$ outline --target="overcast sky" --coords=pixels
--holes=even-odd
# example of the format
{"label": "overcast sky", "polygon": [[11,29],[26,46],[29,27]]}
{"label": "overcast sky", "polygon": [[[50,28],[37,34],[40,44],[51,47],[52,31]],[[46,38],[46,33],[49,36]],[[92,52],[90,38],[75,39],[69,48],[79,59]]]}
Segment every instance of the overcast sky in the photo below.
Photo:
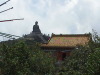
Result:
{"label": "overcast sky", "polygon": [[[13,9],[3,13],[0,13],[0,20],[10,19],[17,18],[24,18],[24,20],[9,22],[4,22],[0,23],[0,32],[2,32],[16,35],[21,36],[24,34],[29,34],[32,30],[33,26],[36,20],[37,22],[38,20],[40,28],[42,33],[49,34],[55,33],[56,34],[81,34],[88,33],[92,31],[92,29],[96,30],[99,34],[100,32],[100,0],[12,0],[7,3],[7,4],[0,7],[0,11],[7,9],[11,7],[15,7]],[[8,0],[0,0],[0,4],[1,4]]]}

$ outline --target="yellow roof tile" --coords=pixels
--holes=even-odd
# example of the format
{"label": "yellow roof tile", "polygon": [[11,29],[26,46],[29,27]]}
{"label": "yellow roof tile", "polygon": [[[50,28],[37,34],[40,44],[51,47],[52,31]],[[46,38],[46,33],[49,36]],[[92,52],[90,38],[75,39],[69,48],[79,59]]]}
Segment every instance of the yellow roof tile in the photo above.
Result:
{"label": "yellow roof tile", "polygon": [[89,42],[90,38],[90,34],[71,34],[69,35],[52,35],[52,36],[47,44],[43,44],[40,46],[45,47],[74,47],[78,45],[84,45]]}

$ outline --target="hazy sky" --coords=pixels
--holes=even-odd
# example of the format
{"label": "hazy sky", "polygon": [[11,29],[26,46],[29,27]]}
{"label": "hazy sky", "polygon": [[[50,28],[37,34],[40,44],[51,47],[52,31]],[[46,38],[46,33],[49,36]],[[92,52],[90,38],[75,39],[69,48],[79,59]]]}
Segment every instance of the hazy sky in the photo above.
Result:
{"label": "hazy sky", "polygon": [[[100,32],[100,0],[11,0],[11,1],[1,7],[0,6],[0,11],[7,9],[13,6],[14,7],[13,9],[3,13],[0,13],[0,20],[10,19],[17,18],[24,18],[24,20],[9,22],[4,22],[0,23],[0,32],[2,32],[16,35],[21,36],[24,34],[29,34],[32,30],[33,24],[34,26],[35,21],[38,21],[39,23],[40,28],[43,34],[44,33],[49,34],[53,33],[58,34],[75,34],[86,33],[91,32],[92,29],[95,29],[99,34]],[[0,4],[1,4],[8,0],[0,0]]]}

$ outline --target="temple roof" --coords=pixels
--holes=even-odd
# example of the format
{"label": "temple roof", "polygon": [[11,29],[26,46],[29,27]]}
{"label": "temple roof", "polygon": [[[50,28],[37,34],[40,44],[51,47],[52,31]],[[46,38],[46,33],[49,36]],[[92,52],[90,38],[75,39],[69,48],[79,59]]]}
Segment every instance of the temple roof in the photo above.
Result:
{"label": "temple roof", "polygon": [[88,43],[90,39],[90,34],[75,34],[61,35],[63,34],[57,35],[53,34],[51,38],[50,39],[47,44],[42,44],[41,47],[76,47],[78,45],[84,45]]}

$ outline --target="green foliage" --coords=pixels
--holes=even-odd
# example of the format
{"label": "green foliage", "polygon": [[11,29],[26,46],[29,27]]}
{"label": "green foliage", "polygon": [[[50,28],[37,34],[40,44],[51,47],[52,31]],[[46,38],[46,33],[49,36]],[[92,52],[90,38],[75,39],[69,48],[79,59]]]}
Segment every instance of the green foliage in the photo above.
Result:
{"label": "green foliage", "polygon": [[100,73],[100,48],[96,48],[98,49],[95,49],[95,52],[90,54],[88,57],[88,59],[86,65],[87,65],[86,68],[88,72],[89,75],[99,75]]}
{"label": "green foliage", "polygon": [[34,73],[36,73],[36,75],[39,75],[37,74],[42,75],[47,74],[47,75],[51,74],[49,75],[53,75],[55,70],[55,64],[54,66],[55,60],[49,56],[51,55],[49,54],[47,54],[43,52],[39,51],[35,53],[34,51],[33,57],[32,57],[30,62],[32,62],[30,64],[32,65],[31,68]]}
{"label": "green foliage", "polygon": [[47,54],[44,52],[40,50],[39,45],[40,44],[36,43],[32,46],[27,46],[24,41],[20,41],[16,43],[16,42],[11,43],[11,45],[5,44],[3,43],[0,47],[0,66],[1,74],[4,75],[46,75],[44,74],[48,75],[53,74],[55,70],[55,64],[54,66],[55,61],[54,59],[50,57],[50,53],[47,53]]}
{"label": "green foliage", "polygon": [[[46,52],[42,51],[41,50],[38,46],[38,49],[36,45],[33,49],[34,49],[33,52],[33,54],[30,61],[31,68],[32,72],[33,72],[37,75],[46,75],[44,74],[49,75],[54,75],[55,71],[55,62],[56,62],[55,58],[53,58],[51,57],[51,53],[44,53]],[[39,45],[38,42],[37,45]]]}
{"label": "green foliage", "polygon": [[11,45],[13,46],[8,46],[5,44],[3,44],[0,51],[1,53],[1,57],[2,57],[1,61],[3,65],[1,67],[1,71],[3,75],[25,75],[29,74],[30,70],[29,69],[29,62],[28,62],[31,55],[31,54],[28,48],[25,44],[24,42],[20,42],[16,43]]}
{"label": "green foliage", "polygon": [[73,50],[70,57],[66,59],[63,65],[64,65],[62,69],[63,71],[62,70],[62,75],[99,75],[100,73],[100,38],[95,34],[94,34],[92,39],[93,39],[93,41],[91,40],[86,46],[79,46],[77,49]]}

